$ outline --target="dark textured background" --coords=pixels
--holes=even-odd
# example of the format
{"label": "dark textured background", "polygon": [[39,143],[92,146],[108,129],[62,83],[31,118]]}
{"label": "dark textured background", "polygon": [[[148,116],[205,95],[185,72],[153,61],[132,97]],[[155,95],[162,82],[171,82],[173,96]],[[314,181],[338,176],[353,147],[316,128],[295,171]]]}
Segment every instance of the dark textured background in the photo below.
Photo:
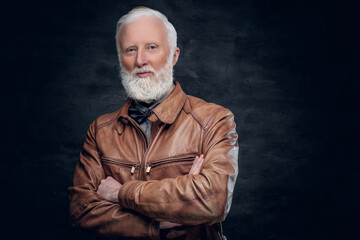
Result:
{"label": "dark textured background", "polygon": [[278,240],[313,239],[355,239],[359,206],[359,187],[357,183],[359,172],[359,118],[358,111],[359,79],[354,69],[358,65],[359,47],[358,26],[355,18],[356,8],[345,2],[313,1],[250,1],[197,1],[193,0],[171,1],[94,1],[15,1],[2,5],[1,14],[1,118],[2,122],[1,197],[2,236],[6,239],[89,239],[90,235],[70,229],[67,219],[67,191],[88,125],[98,116],[119,109],[125,97],[118,75],[118,66],[114,38],[116,20],[134,6],[145,5],[163,12],[178,30],[178,44],[181,50],[180,59],[175,69],[175,76],[187,93],[230,108],[235,114],[239,136],[239,174],[231,211],[223,226],[228,239],[274,239]]}

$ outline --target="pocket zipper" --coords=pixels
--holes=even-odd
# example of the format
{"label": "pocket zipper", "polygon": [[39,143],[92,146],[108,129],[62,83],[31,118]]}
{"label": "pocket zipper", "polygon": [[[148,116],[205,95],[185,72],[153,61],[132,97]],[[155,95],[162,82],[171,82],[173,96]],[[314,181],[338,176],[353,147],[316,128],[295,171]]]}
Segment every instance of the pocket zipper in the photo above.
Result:
{"label": "pocket zipper", "polygon": [[162,165],[169,163],[187,162],[193,161],[195,158],[196,154],[188,154],[190,155],[178,156],[177,156],[160,160],[155,162],[149,163],[146,166],[146,174],[149,174],[151,169],[154,167]]}
{"label": "pocket zipper", "polygon": [[133,175],[135,171],[139,166],[138,164],[134,164],[130,163],[122,162],[116,159],[111,158],[107,157],[105,157],[101,159],[103,160],[101,161],[106,162],[112,164],[119,165],[117,166],[122,166],[130,168],[130,172],[132,176]]}

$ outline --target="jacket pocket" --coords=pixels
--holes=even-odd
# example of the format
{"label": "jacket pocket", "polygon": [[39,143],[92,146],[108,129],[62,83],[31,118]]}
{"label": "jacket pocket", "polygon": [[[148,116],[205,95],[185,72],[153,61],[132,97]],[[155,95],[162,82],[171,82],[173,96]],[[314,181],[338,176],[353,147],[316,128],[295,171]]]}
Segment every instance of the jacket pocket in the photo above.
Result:
{"label": "jacket pocket", "polygon": [[132,176],[135,172],[135,170],[139,168],[139,165],[134,163],[130,163],[128,162],[122,161],[119,159],[108,157],[102,157],[102,162],[108,164],[115,165],[124,168],[128,168],[129,170],[129,172]]}
{"label": "jacket pocket", "polygon": [[150,162],[146,164],[145,170],[146,174],[150,174],[151,170],[155,168],[163,167],[167,165],[174,164],[181,164],[192,163],[196,156],[195,152],[194,154],[189,154],[177,156],[173,156],[155,161]]}

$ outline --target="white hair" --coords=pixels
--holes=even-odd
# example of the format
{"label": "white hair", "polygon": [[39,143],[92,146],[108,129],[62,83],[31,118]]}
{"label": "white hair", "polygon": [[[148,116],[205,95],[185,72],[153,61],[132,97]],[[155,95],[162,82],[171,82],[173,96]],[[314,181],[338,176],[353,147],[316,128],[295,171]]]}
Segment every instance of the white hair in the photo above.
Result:
{"label": "white hair", "polygon": [[127,14],[122,16],[117,23],[115,39],[116,41],[116,45],[120,61],[121,61],[121,51],[118,36],[121,30],[125,25],[130,23],[136,19],[140,17],[147,16],[152,16],[157,18],[161,20],[165,26],[167,30],[168,34],[168,41],[170,49],[170,54],[173,55],[175,51],[177,44],[177,33],[173,25],[168,21],[167,17],[158,11],[150,8],[144,7],[135,7]]}

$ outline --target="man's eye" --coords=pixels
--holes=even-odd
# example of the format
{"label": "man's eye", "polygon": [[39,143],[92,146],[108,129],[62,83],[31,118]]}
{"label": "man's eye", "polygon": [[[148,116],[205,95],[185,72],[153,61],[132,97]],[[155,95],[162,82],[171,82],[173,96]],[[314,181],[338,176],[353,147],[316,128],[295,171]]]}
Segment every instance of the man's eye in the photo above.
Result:
{"label": "man's eye", "polygon": [[136,51],[136,49],[134,48],[128,48],[127,50],[126,48],[126,53],[131,53]]}
{"label": "man's eye", "polygon": [[147,47],[151,50],[154,50],[158,47],[155,45],[151,45]]}

